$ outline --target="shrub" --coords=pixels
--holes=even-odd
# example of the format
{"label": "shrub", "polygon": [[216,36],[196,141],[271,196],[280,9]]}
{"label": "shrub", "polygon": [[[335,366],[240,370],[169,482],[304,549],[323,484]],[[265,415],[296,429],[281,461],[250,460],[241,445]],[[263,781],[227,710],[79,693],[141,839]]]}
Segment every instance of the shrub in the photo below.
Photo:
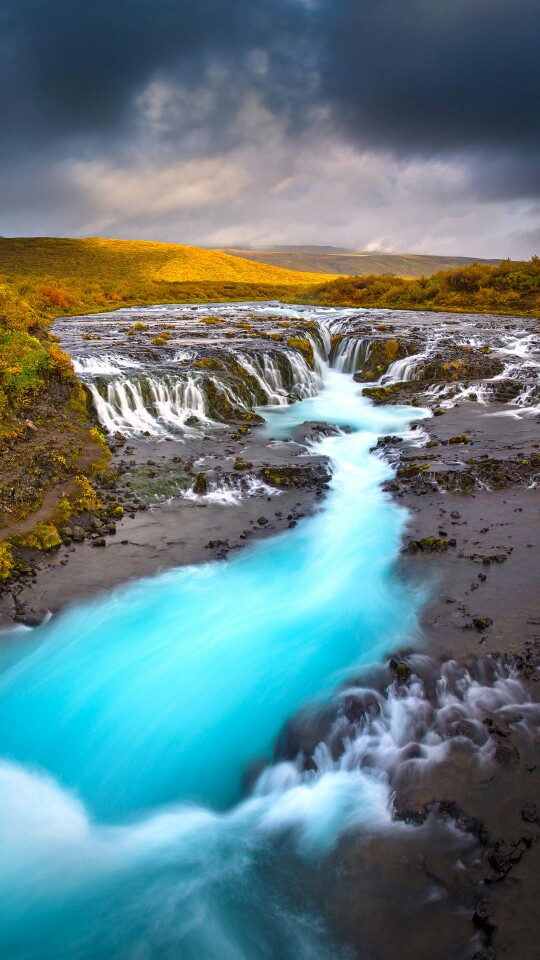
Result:
{"label": "shrub", "polygon": [[13,571],[13,557],[10,545],[6,542],[0,543],[0,580],[4,580],[8,579]]}
{"label": "shrub", "polygon": [[19,546],[27,547],[37,549],[41,551],[50,551],[60,546],[62,542],[57,529],[52,523],[42,522],[37,524],[31,533],[13,538],[14,542]]}

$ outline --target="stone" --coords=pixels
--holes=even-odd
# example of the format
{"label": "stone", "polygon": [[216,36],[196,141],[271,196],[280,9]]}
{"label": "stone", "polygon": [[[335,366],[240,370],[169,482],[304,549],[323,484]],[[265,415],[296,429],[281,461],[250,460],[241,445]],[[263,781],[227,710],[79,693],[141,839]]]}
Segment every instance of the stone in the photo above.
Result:
{"label": "stone", "polygon": [[192,489],[195,494],[199,496],[203,496],[207,494],[208,488],[208,484],[206,474],[203,472],[199,472],[194,482]]}
{"label": "stone", "polygon": [[513,744],[506,742],[498,742],[495,753],[495,758],[501,765],[517,765],[520,761],[520,755],[518,750]]}
{"label": "stone", "polygon": [[536,804],[533,802],[529,802],[523,807],[521,812],[522,818],[525,822],[537,822],[539,821]]}

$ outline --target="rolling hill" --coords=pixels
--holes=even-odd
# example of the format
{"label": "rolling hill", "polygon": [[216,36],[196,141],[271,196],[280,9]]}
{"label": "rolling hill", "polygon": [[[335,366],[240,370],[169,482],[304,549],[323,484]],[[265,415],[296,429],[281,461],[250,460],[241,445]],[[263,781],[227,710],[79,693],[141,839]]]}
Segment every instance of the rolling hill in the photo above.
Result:
{"label": "rolling hill", "polygon": [[23,237],[17,238],[0,238],[0,275],[24,277],[36,276],[53,278],[58,282],[74,278],[87,281],[119,278],[123,280],[183,283],[190,282],[229,282],[280,286],[321,281],[320,271],[300,271],[223,253],[191,246],[144,241],[113,240],[97,238],[79,239]]}
{"label": "rolling hill", "polygon": [[308,246],[304,247],[292,246],[288,248],[282,247],[265,250],[238,249],[234,248],[228,249],[227,253],[236,257],[287,269],[312,273],[356,276],[389,274],[407,278],[430,276],[439,271],[454,269],[476,263],[495,266],[501,261],[469,257],[374,253],[332,252],[332,248]]}

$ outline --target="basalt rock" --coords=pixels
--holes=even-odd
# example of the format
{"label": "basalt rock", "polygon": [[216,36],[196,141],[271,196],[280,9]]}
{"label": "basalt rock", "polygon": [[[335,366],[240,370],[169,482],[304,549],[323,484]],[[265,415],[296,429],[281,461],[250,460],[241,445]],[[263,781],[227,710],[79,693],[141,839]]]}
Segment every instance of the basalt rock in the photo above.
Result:
{"label": "basalt rock", "polygon": [[446,382],[489,379],[503,372],[504,364],[500,359],[478,348],[466,346],[450,345],[443,350],[433,354],[429,358],[422,366],[417,376],[418,380],[433,382]]}
{"label": "basalt rock", "polygon": [[262,468],[259,473],[259,478],[270,486],[278,488],[304,488],[311,487],[318,488],[327,486],[331,476],[329,468],[324,462],[303,465],[285,466],[267,466]]}

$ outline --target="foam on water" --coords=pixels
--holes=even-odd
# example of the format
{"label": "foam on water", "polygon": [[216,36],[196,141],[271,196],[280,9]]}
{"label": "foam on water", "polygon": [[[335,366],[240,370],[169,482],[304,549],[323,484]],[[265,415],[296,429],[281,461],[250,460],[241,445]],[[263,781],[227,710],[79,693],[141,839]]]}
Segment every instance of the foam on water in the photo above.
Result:
{"label": "foam on water", "polygon": [[[426,415],[416,408],[373,407],[347,375],[325,368],[319,356],[320,393],[293,405],[264,408],[268,434],[278,441],[304,421],[324,421],[353,430],[319,440],[313,448],[331,458],[334,469],[330,491],[320,512],[287,532],[227,561],[172,571],[73,608],[38,629],[3,641],[0,670],[0,840],[1,948],[7,960],[337,960],[342,955],[313,916],[306,916],[291,897],[289,861],[324,856],[352,826],[358,831],[408,830],[390,818],[392,779],[411,740],[419,741],[430,763],[445,755],[445,725],[453,714],[477,724],[490,696],[473,682],[442,690],[436,704],[428,704],[420,681],[407,692],[378,696],[378,714],[356,725],[338,762],[323,742],[316,750],[316,772],[293,762],[267,767],[250,798],[241,800],[242,774],[256,758],[271,759],[272,744],[283,725],[303,704],[333,699],[336,686],[414,635],[422,593],[401,583],[394,570],[405,516],[380,490],[391,467],[369,451],[380,434],[410,434],[408,422]],[[517,684],[500,682],[489,708],[523,700]],[[363,695],[355,685],[340,696]],[[480,749],[490,751],[487,734]]]}
{"label": "foam on water", "polygon": [[352,822],[382,827],[390,822],[388,788],[379,776],[343,770],[239,803],[243,771],[255,757],[270,757],[273,738],[302,702],[327,697],[353,666],[375,659],[414,632],[420,597],[398,581],[393,569],[404,517],[379,491],[391,469],[368,451],[378,433],[405,431],[416,410],[371,407],[346,376],[328,370],[321,396],[268,412],[269,431],[276,435],[309,418],[353,426],[354,432],[324,439],[317,446],[335,462],[332,486],[323,510],[294,529],[227,562],[174,571],[70,610],[4,648],[0,714],[3,789],[0,825],[7,853],[0,871],[0,885],[8,901],[0,939],[11,958],[169,957],[248,960],[258,957],[327,957],[317,929],[281,902],[275,887],[268,889],[265,844],[292,831],[290,843],[301,855],[329,849]]}

